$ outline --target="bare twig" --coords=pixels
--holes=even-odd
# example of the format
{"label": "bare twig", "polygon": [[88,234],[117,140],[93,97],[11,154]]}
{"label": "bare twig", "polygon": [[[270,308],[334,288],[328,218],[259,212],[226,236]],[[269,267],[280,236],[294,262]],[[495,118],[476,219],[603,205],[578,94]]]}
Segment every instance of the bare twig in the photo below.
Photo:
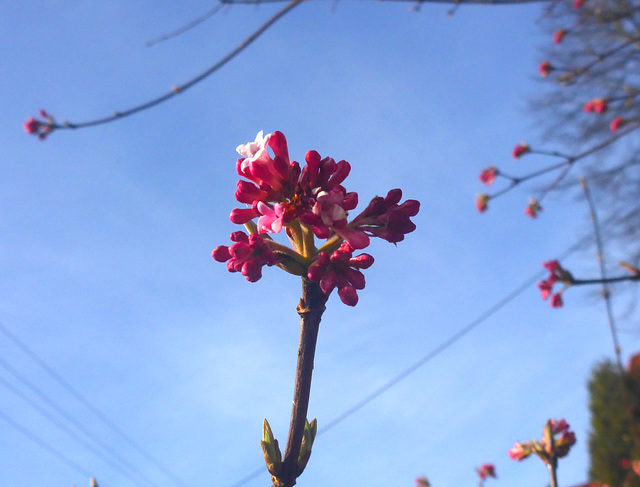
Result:
{"label": "bare twig", "polygon": [[100,125],[112,122],[140,112],[148,109],[160,104],[182,93],[193,86],[202,81],[217,71],[238,55],[281,18],[291,10],[306,0],[293,0],[289,3],[270,18],[240,44],[221,59],[209,68],[184,84],[175,86],[167,93],[144,103],[120,112],[116,112],[112,115],[84,122],[75,123],[66,121],[50,125],[51,129],[77,129]]}
{"label": "bare twig", "polygon": [[510,180],[510,184],[506,187],[490,195],[492,200],[512,190],[515,186],[553,171],[561,169],[560,173],[541,193],[537,201],[541,201],[547,194],[560,184],[564,180],[572,166],[578,161],[592,155],[608,146],[632,132],[640,128],[640,122],[636,121],[635,123],[629,125],[624,129],[617,131],[606,139],[581,152],[574,156],[569,156],[553,151],[532,150],[529,152],[557,157],[563,157],[565,160],[521,176],[511,176],[498,170],[498,175]]}
{"label": "bare twig", "polygon": [[210,18],[225,6],[226,3],[220,2],[204,14],[175,30],[160,36],[145,43],[147,47],[151,47],[169,39],[176,37],[194,28]]}

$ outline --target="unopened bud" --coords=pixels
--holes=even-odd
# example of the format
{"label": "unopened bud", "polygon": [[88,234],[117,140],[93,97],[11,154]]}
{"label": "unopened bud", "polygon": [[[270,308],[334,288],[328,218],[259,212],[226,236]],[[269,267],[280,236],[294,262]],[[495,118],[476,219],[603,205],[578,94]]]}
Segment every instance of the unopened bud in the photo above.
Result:
{"label": "unopened bud", "polygon": [[619,266],[631,273],[632,275],[636,276],[640,276],[640,269],[625,262],[621,262],[620,261]]}
{"label": "unopened bud", "polygon": [[298,476],[302,473],[306,466],[310,457],[312,447],[317,431],[317,420],[315,419],[310,423],[306,420],[303,435],[300,451],[298,458]]}
{"label": "unopened bud", "polygon": [[261,441],[261,445],[264,455],[267,470],[274,476],[276,476],[280,473],[282,456],[278,444],[278,442],[274,437],[268,421],[265,418],[263,425],[263,440]]}

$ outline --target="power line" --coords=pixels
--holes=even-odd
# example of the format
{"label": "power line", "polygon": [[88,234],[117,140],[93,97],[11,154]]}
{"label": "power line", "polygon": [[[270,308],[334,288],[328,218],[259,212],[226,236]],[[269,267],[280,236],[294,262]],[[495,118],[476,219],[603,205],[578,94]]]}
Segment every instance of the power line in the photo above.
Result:
{"label": "power line", "polygon": [[78,401],[82,404],[116,434],[167,477],[184,487],[190,487],[187,483],[158,460],[119,427],[85,397],[73,387],[61,376],[54,370],[21,340],[14,334],[0,321],[0,331],[11,341],[36,363],[52,378],[62,387]]}
{"label": "power line", "polygon": [[124,458],[108,445],[89,431],[86,428],[41,390],[18,372],[14,367],[7,363],[4,359],[0,358],[0,365],[19,381],[46,403],[47,405],[70,423],[92,441],[130,470],[136,473],[138,477],[142,478],[147,485],[154,485],[153,481],[136,467]]}
{"label": "power line", "polygon": [[40,438],[35,434],[19,423],[10,418],[10,417],[0,410],[0,419],[2,419],[15,429],[43,448],[69,466],[89,479],[93,475],[90,473],[77,463]]}
{"label": "power line", "polygon": [[110,458],[104,456],[102,452],[96,448],[89,442],[72,430],[41,406],[34,401],[5,379],[0,376],[0,383],[6,388],[26,402],[43,416],[78,442],[94,454],[103,460],[130,480],[136,484],[136,480],[132,478],[128,471],[122,468],[119,464],[112,462]]}

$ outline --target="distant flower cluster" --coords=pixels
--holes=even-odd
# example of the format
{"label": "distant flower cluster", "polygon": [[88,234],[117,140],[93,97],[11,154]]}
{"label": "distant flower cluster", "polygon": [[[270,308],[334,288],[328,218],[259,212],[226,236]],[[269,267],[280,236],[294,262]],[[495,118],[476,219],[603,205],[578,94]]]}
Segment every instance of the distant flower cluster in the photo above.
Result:
{"label": "distant flower cluster", "polygon": [[532,454],[536,455],[546,464],[553,462],[558,458],[567,456],[571,448],[576,442],[576,436],[569,428],[569,424],[563,419],[559,420],[548,420],[543,431],[543,439],[540,441],[534,440],[522,443],[518,441],[508,453],[513,460],[520,461],[524,460]]}
{"label": "distant flower cluster", "polygon": [[493,478],[497,478],[495,467],[494,465],[489,463],[485,463],[480,467],[476,469],[477,474],[482,481],[490,477]]}
{"label": "distant flower cluster", "polygon": [[23,125],[24,130],[29,134],[37,136],[40,140],[44,140],[52,132],[55,125],[55,121],[52,116],[45,112],[47,111],[40,109],[39,114],[42,119],[37,119],[33,117],[29,117]]}

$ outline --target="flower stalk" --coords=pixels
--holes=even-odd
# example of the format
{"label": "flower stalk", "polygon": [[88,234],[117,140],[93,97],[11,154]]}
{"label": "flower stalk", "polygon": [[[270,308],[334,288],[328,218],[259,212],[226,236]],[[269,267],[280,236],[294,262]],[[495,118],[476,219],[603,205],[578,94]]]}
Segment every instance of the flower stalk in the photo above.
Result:
{"label": "flower stalk", "polygon": [[[319,284],[302,277],[302,295],[297,310],[301,320],[301,325],[293,402],[288,438],[280,473],[272,477],[273,487],[290,487],[295,485],[297,477],[303,472],[312,445],[304,445],[309,452],[300,452],[305,434],[305,426],[309,427],[307,420],[307,415],[315,353],[320,322],[328,296],[321,289]],[[303,466],[299,460],[304,460]]]}

